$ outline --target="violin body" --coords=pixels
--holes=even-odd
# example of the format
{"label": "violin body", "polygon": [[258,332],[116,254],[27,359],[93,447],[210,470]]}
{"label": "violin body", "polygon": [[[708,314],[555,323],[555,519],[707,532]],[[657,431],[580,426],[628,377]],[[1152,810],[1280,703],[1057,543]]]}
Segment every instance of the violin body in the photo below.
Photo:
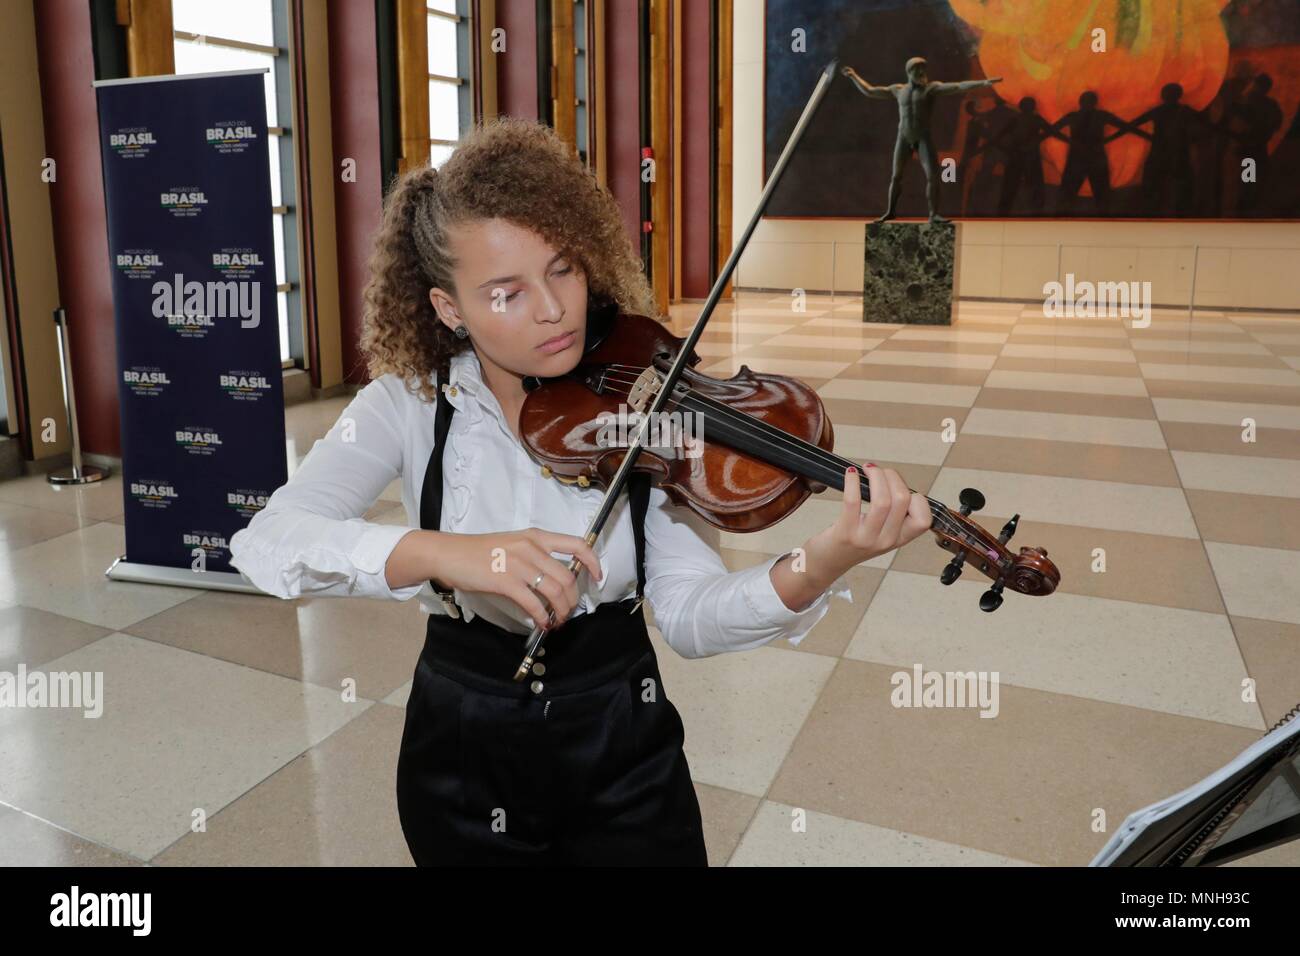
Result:
{"label": "violin body", "polygon": [[[520,413],[520,438],[548,475],[584,486],[606,487],[618,468],[641,420],[633,413],[649,406],[648,400],[637,402],[636,379],[647,368],[665,372],[685,340],[646,316],[618,314],[608,332],[566,377],[544,380],[546,387],[529,391]],[[826,485],[775,465],[709,436],[728,416],[719,408],[678,409],[661,417],[659,435],[673,437],[658,447],[650,439],[632,468],[650,475],[653,484],[718,528],[734,532],[758,531],[775,525]],[[715,379],[693,371],[700,357],[692,353],[680,379],[697,406],[711,400],[830,452],[834,443],[833,426],[816,391],[804,383],[788,377],[754,372],[744,365],[731,379]]]}

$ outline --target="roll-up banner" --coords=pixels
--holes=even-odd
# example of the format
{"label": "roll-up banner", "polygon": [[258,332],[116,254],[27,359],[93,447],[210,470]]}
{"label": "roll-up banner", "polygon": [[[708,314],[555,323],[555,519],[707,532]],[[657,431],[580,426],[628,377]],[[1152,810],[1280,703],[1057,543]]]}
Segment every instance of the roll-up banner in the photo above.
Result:
{"label": "roll-up banner", "polygon": [[229,540],[287,479],[286,453],[264,74],[264,70],[137,78],[96,82],[116,330],[126,551],[106,573],[113,579],[231,590],[255,590],[229,563]]}

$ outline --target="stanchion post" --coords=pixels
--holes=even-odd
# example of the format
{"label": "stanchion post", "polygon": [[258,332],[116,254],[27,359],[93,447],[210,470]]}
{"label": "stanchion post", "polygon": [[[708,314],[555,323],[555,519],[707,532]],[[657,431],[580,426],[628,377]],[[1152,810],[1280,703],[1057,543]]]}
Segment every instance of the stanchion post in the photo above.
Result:
{"label": "stanchion post", "polygon": [[67,413],[67,420],[71,441],[71,467],[54,470],[47,474],[48,483],[59,485],[80,485],[98,481],[108,476],[108,470],[94,465],[83,466],[80,451],[74,388],[70,365],[69,337],[66,312],[62,306],[53,312],[58,338],[60,367]]}

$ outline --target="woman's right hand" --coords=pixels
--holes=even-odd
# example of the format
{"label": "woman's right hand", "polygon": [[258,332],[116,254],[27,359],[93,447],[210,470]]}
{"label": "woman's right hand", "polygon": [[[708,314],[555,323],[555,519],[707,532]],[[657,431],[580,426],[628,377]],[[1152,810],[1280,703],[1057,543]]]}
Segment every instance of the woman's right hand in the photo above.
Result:
{"label": "woman's right hand", "polygon": [[531,616],[534,623],[547,622],[551,612],[532,588],[539,575],[543,577],[537,589],[554,610],[554,619],[546,626],[554,626],[567,620],[580,600],[575,574],[568,571],[567,563],[552,557],[550,551],[577,556],[595,581],[600,581],[604,575],[595,552],[583,538],[530,527],[510,532],[483,534],[440,533],[432,578],[448,588],[501,595],[511,600]]}

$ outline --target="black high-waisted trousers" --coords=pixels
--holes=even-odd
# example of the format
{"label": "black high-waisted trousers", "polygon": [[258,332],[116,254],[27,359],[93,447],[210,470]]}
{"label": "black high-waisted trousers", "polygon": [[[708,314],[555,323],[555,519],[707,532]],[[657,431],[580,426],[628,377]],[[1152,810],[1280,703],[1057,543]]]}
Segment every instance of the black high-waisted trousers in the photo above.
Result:
{"label": "black high-waisted trousers", "polygon": [[397,772],[397,799],[402,829],[416,865],[707,865],[700,811],[683,748],[684,730],[680,715],[665,693],[642,610],[630,600],[604,604],[548,633],[537,672],[521,683],[511,679],[522,657],[524,639],[476,616],[472,622],[430,614],[425,645],[417,664],[407,709]]}

